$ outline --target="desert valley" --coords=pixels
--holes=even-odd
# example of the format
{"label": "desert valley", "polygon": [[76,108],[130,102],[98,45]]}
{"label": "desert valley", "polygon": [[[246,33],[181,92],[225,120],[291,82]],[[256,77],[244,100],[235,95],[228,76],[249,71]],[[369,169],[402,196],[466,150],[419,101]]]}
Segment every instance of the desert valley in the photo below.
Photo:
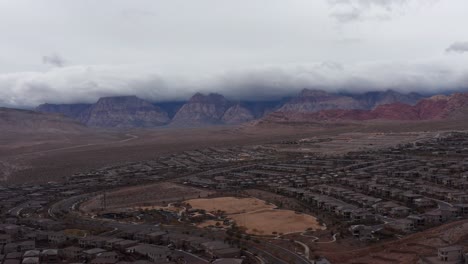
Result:
{"label": "desert valley", "polygon": [[414,263],[437,258],[437,252],[455,245],[461,249],[468,230],[466,199],[468,140],[465,115],[468,100],[465,94],[425,96],[414,94],[402,94],[392,91],[353,95],[333,94],[317,90],[304,90],[297,96],[276,102],[232,103],[220,95],[196,95],[185,103],[165,103],[163,107],[132,96],[101,99],[94,105],[42,105],[33,110],[1,109],[2,145],[0,153],[4,200],[1,205],[6,228],[16,230],[14,234],[5,233],[11,241],[4,245],[4,252],[10,255],[9,245],[27,243],[58,248],[65,259],[73,248],[81,257],[96,251],[93,264],[111,251],[117,259],[127,259],[129,252],[153,252],[149,259],[157,263],[167,258],[188,263],[208,263],[210,258],[242,258],[247,263],[394,263]]}
{"label": "desert valley", "polygon": [[0,264],[468,264],[468,41],[466,32],[468,1],[464,0],[254,0],[242,1],[208,0],[187,1],[141,0],[0,0],[0,187]]}

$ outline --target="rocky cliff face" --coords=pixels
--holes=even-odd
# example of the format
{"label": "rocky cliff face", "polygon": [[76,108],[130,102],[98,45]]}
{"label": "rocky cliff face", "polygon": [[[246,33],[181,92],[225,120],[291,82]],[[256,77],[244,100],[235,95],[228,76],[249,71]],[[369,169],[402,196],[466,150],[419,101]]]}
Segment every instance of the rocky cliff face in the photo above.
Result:
{"label": "rocky cliff face", "polygon": [[123,96],[121,97],[108,97],[99,99],[97,103],[90,107],[85,116],[86,121],[85,122],[88,126],[99,127],[113,127],[118,128],[141,127],[152,127],[164,125],[169,122],[169,118],[166,112],[165,112],[160,108],[144,100],[140,99],[135,96]]}
{"label": "rocky cliff face", "polygon": [[[59,105],[45,104],[38,107],[36,111],[51,113],[60,113],[89,126],[98,127],[124,128],[139,127],[155,127],[169,124],[175,126],[201,126],[225,124],[239,124],[264,117],[269,114],[269,118],[294,120],[309,119],[316,120],[339,119],[364,120],[379,118],[392,119],[397,119],[401,116],[407,119],[431,118],[435,112],[441,112],[447,103],[448,99],[444,97],[433,97],[430,102],[423,102],[418,110],[406,108],[415,104],[423,96],[416,94],[402,94],[394,91],[370,92],[359,94],[330,93],[325,91],[304,89],[299,95],[291,99],[279,101],[255,101],[232,103],[219,94],[212,94],[204,95],[200,93],[195,94],[188,102],[165,102],[153,104],[133,96],[111,97],[101,98],[96,104],[79,104]],[[402,103],[405,105],[389,106],[394,103]],[[452,103],[452,107],[456,108],[458,104]],[[372,109],[376,111],[366,111]]]}
{"label": "rocky cliff face", "polygon": [[254,115],[249,109],[245,107],[240,104],[236,104],[228,109],[224,114],[222,118],[222,122],[226,124],[240,124],[245,123],[254,119],[256,119]]}
{"label": "rocky cliff face", "polygon": [[337,109],[363,109],[364,107],[359,101],[355,99],[350,96],[344,95],[334,94],[319,90],[314,90],[304,89],[298,96],[285,103],[278,111],[281,112],[308,113],[313,112],[317,112],[322,110]]}
{"label": "rocky cliff face", "polygon": [[232,104],[222,95],[213,93],[206,95],[200,93],[196,93],[186,104],[183,105],[175,115],[170,125],[179,126],[197,126],[217,124],[221,124],[223,115]]}
{"label": "rocky cliff face", "polygon": [[349,94],[329,93],[324,91],[304,89],[298,96],[285,103],[278,111],[283,112],[306,113],[319,112],[317,111],[338,109],[342,110],[355,109],[372,109],[380,105],[395,103],[403,103],[413,105],[424,97],[415,93],[403,94],[390,90],[381,92],[381,91],[363,93],[363,94]]}
{"label": "rocky cliff face", "polygon": [[117,97],[110,97],[100,98],[96,104],[64,104],[60,105],[48,104],[44,104],[37,107],[36,111],[47,113],[59,113],[74,119],[85,125],[95,127],[125,128],[138,127],[154,127],[167,124],[170,120],[167,113],[159,107],[139,98],[135,96],[121,96]]}
{"label": "rocky cliff face", "polygon": [[354,94],[350,96],[359,101],[364,109],[372,109],[380,105],[396,103],[402,103],[412,105],[416,104],[419,101],[424,98],[421,94],[415,93],[404,94],[391,90],[381,91],[368,92],[361,94]]}
{"label": "rocky cliff face", "polygon": [[377,106],[374,110],[350,109],[342,109],[324,110],[312,113],[296,112],[276,112],[267,116],[264,120],[268,122],[306,122],[329,121],[357,120],[359,121],[380,119],[383,120],[399,120],[412,121],[431,120],[454,119],[464,118],[468,112],[468,93],[463,94],[456,94],[449,96],[435,96],[421,101],[414,105],[399,103],[386,104]]}

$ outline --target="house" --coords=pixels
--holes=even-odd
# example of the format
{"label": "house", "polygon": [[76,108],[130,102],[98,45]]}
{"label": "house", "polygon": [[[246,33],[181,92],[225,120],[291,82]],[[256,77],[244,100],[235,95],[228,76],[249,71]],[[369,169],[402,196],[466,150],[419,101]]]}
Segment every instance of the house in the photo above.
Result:
{"label": "house", "polygon": [[41,263],[56,263],[60,262],[60,258],[59,254],[58,249],[45,249],[41,252],[41,256],[40,259]]}
{"label": "house", "polygon": [[115,252],[105,252],[104,253],[100,253],[96,256],[97,257],[90,262],[93,264],[114,264],[118,262],[119,260],[119,255]]}
{"label": "house", "polygon": [[47,239],[50,244],[56,245],[60,245],[66,242],[67,240],[67,239],[66,235],[62,232],[49,232],[47,235]]}
{"label": "house", "polygon": [[462,216],[463,217],[468,216],[468,204],[454,204],[454,207],[458,209],[458,216]]}
{"label": "house", "polygon": [[414,205],[419,208],[429,208],[435,206],[435,202],[432,200],[425,198],[416,198],[418,199],[414,199]]}
{"label": "house", "polygon": [[184,239],[184,243],[182,247],[185,250],[190,250],[193,252],[200,252],[204,251],[202,244],[210,241],[208,238],[189,236]]}
{"label": "house", "polygon": [[119,250],[124,250],[130,247],[132,247],[138,244],[138,241],[130,240],[124,240],[116,242],[115,241],[113,248]]}
{"label": "house", "polygon": [[101,248],[95,248],[91,249],[83,251],[83,256],[88,260],[96,258],[98,254],[106,252],[106,250]]}
{"label": "house", "polygon": [[403,206],[400,206],[392,208],[390,212],[391,216],[396,217],[407,217],[410,212],[410,208]]}
{"label": "house", "polygon": [[375,232],[381,229],[381,227],[379,226],[372,226],[358,225],[354,225],[349,228],[349,229],[354,237],[362,241],[370,241],[378,239],[374,236]]}
{"label": "house", "polygon": [[411,215],[406,218],[413,222],[415,228],[416,227],[420,227],[425,225],[425,218],[421,216],[417,215]]}
{"label": "house", "polygon": [[138,241],[140,242],[144,242],[146,240],[146,236],[150,233],[152,232],[149,231],[144,231],[135,233],[134,232],[133,239]]}
{"label": "house", "polygon": [[143,256],[154,262],[162,262],[166,261],[170,258],[171,254],[171,251],[166,247],[162,247],[153,245],[145,244],[139,244],[139,245],[128,248],[126,250],[127,253],[136,254]]}
{"label": "house", "polygon": [[105,247],[106,249],[110,249],[114,248],[114,245],[118,242],[125,240],[121,238],[111,238],[113,239],[108,239],[105,243]]}
{"label": "house", "polygon": [[97,258],[101,258],[113,260],[118,261],[119,259],[119,255],[115,252],[112,251],[110,252],[99,253],[97,256]]}
{"label": "house", "polygon": [[81,238],[80,237],[79,242],[80,247],[87,248],[100,248],[104,247],[107,240],[107,239],[103,237],[94,236],[91,236],[87,237]]}
{"label": "house", "polygon": [[426,220],[426,224],[430,225],[434,225],[442,223],[448,220],[449,218],[447,214],[443,211],[441,209],[437,209],[429,212],[427,212],[422,215]]}
{"label": "house", "polygon": [[35,241],[31,240],[26,240],[28,241],[25,241],[18,243],[18,250],[22,252],[35,249]]}
{"label": "house", "polygon": [[234,248],[227,244],[221,241],[209,241],[211,242],[206,242],[201,244],[203,248],[204,248],[206,253],[212,257],[225,258],[235,258],[240,256],[240,251],[238,248]]}
{"label": "house", "polygon": [[457,263],[463,260],[463,250],[462,246],[454,245],[456,246],[451,246],[439,248],[438,251],[438,259],[445,262],[452,263]]}
{"label": "house", "polygon": [[83,250],[82,248],[74,246],[69,246],[71,247],[64,248],[61,252],[64,257],[68,259],[71,259],[76,260],[80,258]]}
{"label": "house", "polygon": [[26,251],[23,255],[23,258],[30,257],[39,257],[41,252],[38,250],[28,250],[30,251]]}
{"label": "house", "polygon": [[42,241],[48,241],[48,234],[47,232],[39,231],[28,231],[27,234],[25,234],[24,238],[29,240],[33,240],[37,242]]}
{"label": "house", "polygon": [[389,223],[388,222],[388,226],[396,230],[406,233],[410,232],[414,230],[414,224],[412,220],[406,219],[398,219],[394,221]]}
{"label": "house", "polygon": [[26,257],[28,258],[24,258],[22,262],[22,264],[38,264],[40,263],[39,258],[40,257]]}

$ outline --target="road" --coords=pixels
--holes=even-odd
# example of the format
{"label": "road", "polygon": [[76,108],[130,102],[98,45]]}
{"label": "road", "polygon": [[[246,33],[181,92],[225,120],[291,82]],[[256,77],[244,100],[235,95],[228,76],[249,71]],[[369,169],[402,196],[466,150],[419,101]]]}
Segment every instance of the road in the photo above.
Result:
{"label": "road", "polygon": [[308,246],[305,244],[299,241],[295,240],[294,242],[300,245],[304,248],[304,255],[309,261],[310,259],[310,250],[309,246]]}
{"label": "road", "polygon": [[91,143],[66,147],[51,149],[33,152],[25,153],[14,156],[15,158],[29,155],[44,154],[59,151],[65,150],[69,150],[87,147],[91,146],[108,145],[123,143],[133,140],[138,139],[139,137],[135,135],[131,134],[127,134],[124,136],[130,137],[125,139],[111,142],[99,143]]}
{"label": "road", "polygon": [[59,201],[54,204],[49,208],[48,213],[51,218],[56,219],[60,213],[61,214],[66,213],[76,209],[76,205],[80,202],[86,199],[95,195],[97,194],[93,193],[85,193],[87,194],[83,194],[75,196]]}
{"label": "road", "polygon": [[447,202],[440,200],[432,198],[430,198],[428,199],[432,200],[437,203],[438,207],[438,209],[449,209],[453,207],[453,205]]}
{"label": "road", "polygon": [[20,204],[9,210],[8,209],[8,214],[10,214],[12,216],[16,217],[20,215],[21,211],[28,207],[30,203],[30,201],[27,201]]}
{"label": "road", "polygon": [[273,251],[279,252],[277,251],[279,251],[283,253],[284,254],[288,255],[294,259],[294,262],[290,264],[310,264],[311,262],[306,258],[305,257],[298,254],[297,253],[285,248],[275,245],[271,243],[266,242],[266,245],[269,247],[274,249]]}

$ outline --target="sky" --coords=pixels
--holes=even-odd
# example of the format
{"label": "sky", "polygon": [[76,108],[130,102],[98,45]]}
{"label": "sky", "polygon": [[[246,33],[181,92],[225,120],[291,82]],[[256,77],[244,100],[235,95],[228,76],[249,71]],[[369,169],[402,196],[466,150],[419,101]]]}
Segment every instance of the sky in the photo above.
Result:
{"label": "sky", "polygon": [[216,92],[236,100],[264,100],[293,95],[303,88],[358,92],[391,89],[404,92],[432,93],[468,89],[468,15],[468,0],[218,0],[79,0],[0,0],[0,106],[30,108],[42,103],[92,103],[102,96],[135,95],[156,102],[187,99],[196,92]]}

